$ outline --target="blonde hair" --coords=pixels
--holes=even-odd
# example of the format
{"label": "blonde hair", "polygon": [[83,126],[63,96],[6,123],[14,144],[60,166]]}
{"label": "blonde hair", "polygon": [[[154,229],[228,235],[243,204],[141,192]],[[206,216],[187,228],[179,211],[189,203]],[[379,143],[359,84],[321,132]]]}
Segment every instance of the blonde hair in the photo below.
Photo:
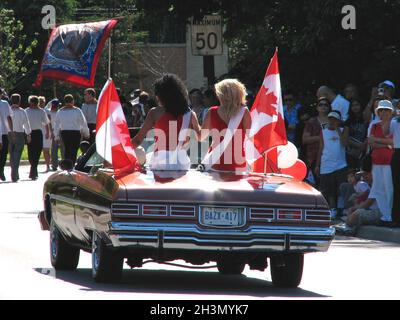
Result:
{"label": "blonde hair", "polygon": [[220,108],[222,115],[229,119],[233,116],[237,114],[241,108],[246,102],[246,88],[241,82],[236,79],[225,79],[215,84],[215,88],[216,94],[220,102]]}
{"label": "blonde hair", "polygon": [[38,96],[39,104],[41,102],[46,103],[46,98],[43,96]]}

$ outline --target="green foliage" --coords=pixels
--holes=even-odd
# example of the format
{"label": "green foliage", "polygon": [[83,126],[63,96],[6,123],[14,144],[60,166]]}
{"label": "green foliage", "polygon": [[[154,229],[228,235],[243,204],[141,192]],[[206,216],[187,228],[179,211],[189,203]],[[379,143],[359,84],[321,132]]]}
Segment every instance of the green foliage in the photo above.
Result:
{"label": "green foliage", "polygon": [[[369,87],[387,78],[400,85],[400,38],[396,36],[400,11],[400,0],[378,0],[374,1],[356,0],[349,1],[345,0],[245,0],[204,0],[200,1],[190,0],[168,0],[164,1],[150,0],[137,0],[137,7],[154,20],[158,17],[160,22],[167,15],[178,17],[184,21],[189,17],[212,13],[222,14],[226,26],[224,37],[230,48],[231,71],[229,76],[238,77],[250,87],[257,89],[260,85],[270,58],[278,46],[282,81],[284,88],[289,87],[295,91],[314,94],[317,87],[322,84],[328,84],[341,91],[345,83],[352,82],[365,88],[365,95],[371,91]],[[343,30],[341,23],[344,16],[341,12],[343,6],[350,4],[356,8],[357,30]]]}
{"label": "green foliage", "polygon": [[[56,20],[58,24],[73,20],[77,1],[75,0],[1,0],[3,8],[14,11],[14,18],[19,21],[23,28],[20,32],[25,35],[26,45],[22,44],[28,51],[24,61],[24,71],[17,74],[10,84],[6,84],[6,87],[9,92],[18,92],[22,94],[39,94],[50,95],[52,85],[46,80],[40,90],[31,88],[34,81],[38,72],[39,64],[42,59],[45,48],[46,47],[50,31],[42,28],[42,20],[44,16],[41,11],[44,5],[53,5],[56,10]],[[34,43],[36,46],[29,46],[30,43]],[[23,101],[26,101],[26,97],[23,97]],[[9,52],[6,59],[9,59]],[[0,21],[0,25],[2,25],[3,21]],[[17,40],[22,43],[21,39]],[[6,48],[10,51],[12,49]]]}
{"label": "green foliage", "polygon": [[24,34],[22,21],[15,19],[13,10],[0,9],[0,86],[5,87],[9,89],[14,88],[15,84],[22,78],[25,77],[29,67],[37,63],[37,61],[31,59],[33,48],[37,47],[38,41],[35,39],[30,39]]}

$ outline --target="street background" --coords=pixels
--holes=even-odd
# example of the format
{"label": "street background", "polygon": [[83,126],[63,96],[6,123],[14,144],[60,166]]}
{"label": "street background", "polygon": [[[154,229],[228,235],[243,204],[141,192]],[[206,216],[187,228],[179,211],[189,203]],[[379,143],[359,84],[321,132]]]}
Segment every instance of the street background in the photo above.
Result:
{"label": "street background", "polygon": [[[37,181],[28,181],[29,166],[22,166],[20,172],[21,180],[17,183],[0,183],[1,208],[0,213],[0,299],[109,299],[152,300],[221,300],[288,299],[400,299],[400,277],[396,277],[400,264],[400,250],[397,244],[355,238],[337,237],[327,253],[315,253],[306,255],[303,278],[298,289],[280,289],[272,286],[269,268],[264,272],[250,271],[247,266],[242,276],[220,276],[216,268],[198,271],[151,263],[140,269],[130,270],[126,264],[122,282],[117,284],[97,284],[91,280],[91,254],[82,252],[77,272],[54,272],[51,267],[49,256],[49,232],[40,230],[37,214],[42,208],[41,194],[44,181],[52,173],[40,174]],[[38,172],[44,172],[45,166],[41,165]],[[5,173],[9,178],[9,170]]]}

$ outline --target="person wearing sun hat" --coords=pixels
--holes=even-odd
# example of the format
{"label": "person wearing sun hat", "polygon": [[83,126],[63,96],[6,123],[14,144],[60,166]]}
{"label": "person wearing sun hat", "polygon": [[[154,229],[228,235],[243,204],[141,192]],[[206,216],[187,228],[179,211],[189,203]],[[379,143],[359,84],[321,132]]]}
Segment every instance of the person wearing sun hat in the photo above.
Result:
{"label": "person wearing sun hat", "polygon": [[385,135],[389,130],[394,108],[390,100],[381,100],[378,105],[375,112],[379,117],[381,121],[373,125],[371,129],[371,133],[368,139],[368,142],[372,149],[371,157],[372,161],[372,170],[373,182],[369,198],[375,198],[382,216],[378,225],[389,227],[393,225],[391,216],[393,201],[393,186],[391,164],[393,152],[393,134]]}
{"label": "person wearing sun hat", "polygon": [[337,201],[339,194],[340,185],[346,181],[347,177],[347,165],[345,148],[347,144],[348,136],[348,127],[342,127],[342,116],[340,112],[336,110],[332,110],[328,115],[328,125],[322,129],[320,137],[320,146],[317,161],[316,172],[319,171],[320,177],[320,187],[322,193],[328,202],[330,206],[332,214],[332,218],[336,218],[337,206]]}

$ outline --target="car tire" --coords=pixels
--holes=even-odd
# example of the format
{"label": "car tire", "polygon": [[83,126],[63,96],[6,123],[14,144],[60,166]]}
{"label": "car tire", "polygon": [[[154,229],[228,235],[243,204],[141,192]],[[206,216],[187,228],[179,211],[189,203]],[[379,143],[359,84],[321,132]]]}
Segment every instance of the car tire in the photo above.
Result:
{"label": "car tire", "polygon": [[123,267],[123,263],[124,259],[119,253],[108,249],[101,238],[98,234],[94,232],[92,239],[92,275],[93,279],[97,282],[110,283],[117,282],[121,279],[122,275]]}
{"label": "car tire", "polygon": [[51,263],[53,267],[57,270],[76,270],[79,262],[80,249],[69,244],[64,238],[59,230],[55,224],[53,219],[51,219],[50,228],[50,253]]}
{"label": "car tire", "polygon": [[270,258],[270,262],[272,282],[274,286],[279,287],[294,288],[298,287],[301,281],[302,276],[303,272],[304,258],[304,254],[284,254],[277,256],[273,256]]}
{"label": "car tire", "polygon": [[220,274],[225,275],[239,275],[243,272],[245,267],[245,263],[234,261],[227,259],[222,259],[217,261],[217,268]]}

